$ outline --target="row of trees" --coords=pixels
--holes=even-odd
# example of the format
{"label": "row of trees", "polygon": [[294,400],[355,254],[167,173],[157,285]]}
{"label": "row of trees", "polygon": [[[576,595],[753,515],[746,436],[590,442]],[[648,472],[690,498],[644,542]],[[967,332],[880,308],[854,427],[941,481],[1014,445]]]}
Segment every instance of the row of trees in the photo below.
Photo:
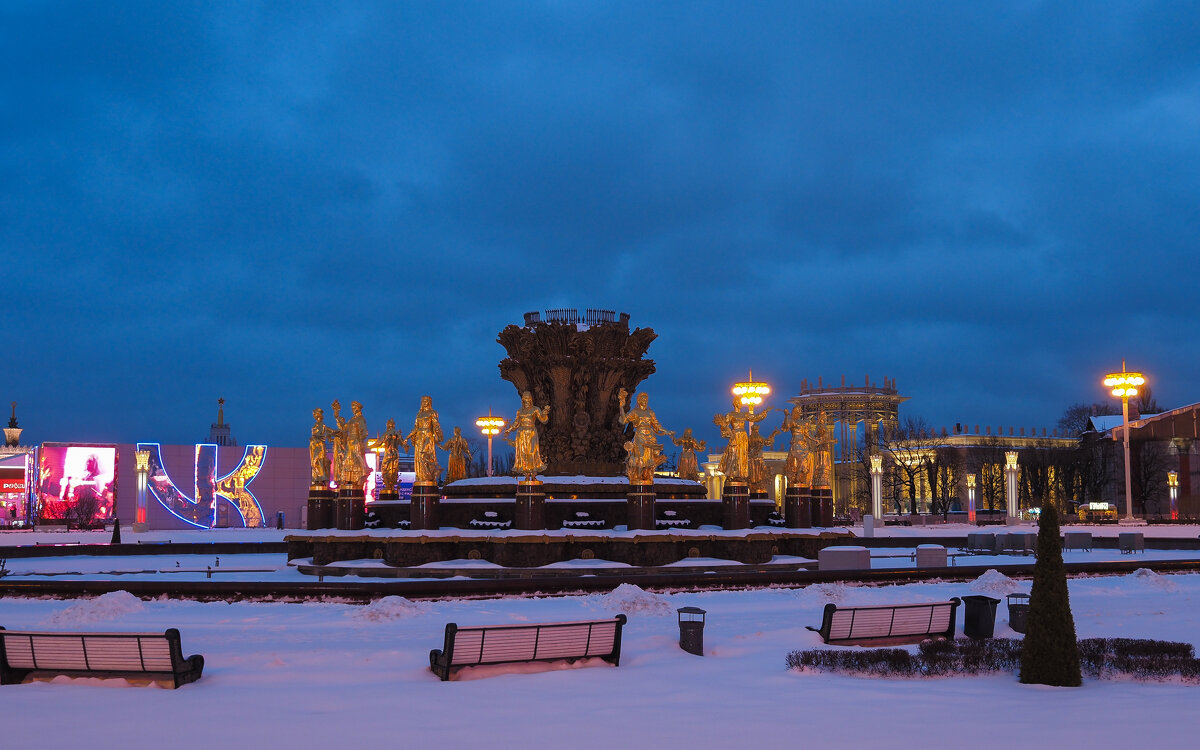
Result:
{"label": "row of trees", "polygon": [[[979,437],[968,446],[947,444],[946,436],[934,430],[922,418],[908,418],[881,432],[875,445],[860,446],[853,465],[856,506],[870,512],[870,454],[877,453],[884,455],[883,499],[892,512],[914,514],[920,512],[919,503],[927,499],[930,513],[944,515],[955,506],[967,509],[966,475],[976,475],[976,508],[984,510],[1003,510],[1006,506],[1005,454],[1012,449],[1011,443],[998,436]],[[1021,508],[1053,504],[1063,512],[1072,512],[1081,504],[1114,499],[1106,494],[1122,470],[1121,446],[1094,433],[1085,433],[1070,447],[1027,447],[1018,449],[1018,491]],[[1163,444],[1144,443],[1134,444],[1134,511],[1153,514],[1168,512],[1166,481],[1169,459]]]}

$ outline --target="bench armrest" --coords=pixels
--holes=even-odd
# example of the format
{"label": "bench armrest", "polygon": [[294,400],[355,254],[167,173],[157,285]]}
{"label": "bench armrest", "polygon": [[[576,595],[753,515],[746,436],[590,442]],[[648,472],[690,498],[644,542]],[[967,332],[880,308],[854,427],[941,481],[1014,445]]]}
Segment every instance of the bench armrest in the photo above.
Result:
{"label": "bench armrest", "polygon": [[432,649],[429,654],[430,668],[443,682],[449,680],[449,664],[442,650],[438,649]]}

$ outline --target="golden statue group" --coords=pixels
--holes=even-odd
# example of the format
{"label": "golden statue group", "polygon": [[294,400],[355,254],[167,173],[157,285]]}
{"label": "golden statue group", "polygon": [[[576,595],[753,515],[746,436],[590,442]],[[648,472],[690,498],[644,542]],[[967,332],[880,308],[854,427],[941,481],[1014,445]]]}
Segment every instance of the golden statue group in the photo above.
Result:
{"label": "golden statue group", "polygon": [[[683,452],[679,465],[679,476],[694,479],[699,475],[694,452],[705,449],[707,443],[693,439],[690,427],[679,440],[675,438],[675,432],[666,430],[660,425],[654,412],[648,407],[648,395],[643,392],[636,396],[636,406],[627,409],[629,394],[623,387],[618,393],[619,423],[631,426],[634,432],[631,440],[625,442],[626,460],[626,474],[631,484],[652,484],[656,470],[667,460],[656,437],[667,434]],[[525,390],[521,396],[522,404],[504,434],[516,434],[511,438],[504,438],[515,450],[513,474],[532,482],[546,466],[540,451],[537,425],[547,423],[551,406],[535,407],[531,392]]]}
{"label": "golden statue group", "polygon": [[[388,419],[384,433],[372,441],[369,437],[361,403],[352,401],[353,416],[348,420],[341,416],[339,401],[331,403],[336,426],[329,426],[324,421],[323,409],[318,408],[313,411],[314,423],[311,431],[310,444],[311,490],[327,489],[332,479],[345,488],[362,487],[368,472],[366,453],[370,450],[378,455],[383,495],[396,494],[399,479],[400,449],[412,452],[416,484],[437,485],[442,473],[436,452],[439,447],[449,453],[446,483],[464,478],[473,454],[459,427],[455,427],[452,438],[442,445],[443,433],[437,412],[433,409],[431,396],[423,396],[411,430],[406,436],[396,430],[395,419]],[[332,462],[328,456],[327,443],[333,446]]]}
{"label": "golden statue group", "polygon": [[[735,399],[731,412],[715,415],[713,420],[727,444],[720,458],[719,469],[729,481],[748,484],[754,491],[765,492],[769,476],[763,457],[764,449],[772,446],[777,435],[783,432],[789,433],[790,439],[784,471],[789,487],[828,487],[831,481],[832,449],[835,441],[829,432],[827,414],[821,410],[814,418],[804,419],[799,406],[794,406],[791,411],[769,408],[757,414],[742,411]],[[759,433],[759,423],[772,411],[782,411],[785,416],[781,426],[765,437]]]}
{"label": "golden statue group", "polygon": [[[383,434],[370,441],[361,403],[351,402],[352,417],[344,418],[339,401],[331,403],[335,426],[326,425],[322,408],[314,409],[310,442],[311,486],[315,490],[329,487],[331,479],[350,487],[362,485],[368,473],[366,454],[369,449],[379,454],[383,493],[395,493],[399,477],[400,449],[412,452],[416,484],[437,484],[443,473],[436,454],[439,448],[449,454],[445,483],[465,478],[473,454],[459,427],[454,428],[452,437],[443,443],[443,430],[430,396],[423,396],[411,430],[406,436],[396,429],[395,419],[388,419]],[[735,399],[731,411],[713,416],[713,421],[727,443],[720,456],[719,470],[729,481],[749,484],[753,489],[765,491],[769,477],[762,454],[782,432],[790,436],[784,471],[789,486],[824,487],[830,484],[833,440],[824,410],[806,420],[799,406],[787,410],[770,408],[756,414],[742,409]],[[652,484],[656,470],[667,461],[657,437],[667,435],[680,451],[676,475],[688,479],[701,479],[696,453],[707,449],[707,442],[695,439],[689,427],[680,435],[661,426],[643,391],[631,402],[629,393],[622,387],[618,395],[620,423],[634,428],[632,438],[625,443],[626,457],[625,471],[630,484]],[[547,468],[539,448],[538,425],[548,423],[550,406],[535,406],[530,391],[521,394],[521,406],[503,435],[515,452],[512,474],[530,481]],[[773,410],[784,412],[783,424],[764,437],[758,426]],[[332,460],[326,445],[332,444]]]}

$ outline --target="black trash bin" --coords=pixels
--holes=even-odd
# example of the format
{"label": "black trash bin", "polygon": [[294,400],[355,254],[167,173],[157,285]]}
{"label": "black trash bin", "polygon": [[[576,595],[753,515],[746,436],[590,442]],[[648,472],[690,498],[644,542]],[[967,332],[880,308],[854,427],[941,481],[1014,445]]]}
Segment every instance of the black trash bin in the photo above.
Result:
{"label": "black trash bin", "polygon": [[1028,616],[1030,596],[1026,594],[1016,593],[1007,595],[1007,603],[1010,628],[1016,632],[1024,634],[1026,631],[1026,625]]}
{"label": "black trash bin", "polygon": [[276,528],[279,530],[283,530],[285,526],[285,515],[283,511],[278,511],[276,518]]}
{"label": "black trash bin", "polygon": [[684,607],[678,609],[679,626],[680,632],[679,645],[686,652],[700,656],[704,656],[703,635],[706,611],[695,607]]}
{"label": "black trash bin", "polygon": [[963,631],[965,636],[977,639],[993,638],[994,629],[997,606],[1002,600],[980,595],[969,595],[961,598],[965,606]]}

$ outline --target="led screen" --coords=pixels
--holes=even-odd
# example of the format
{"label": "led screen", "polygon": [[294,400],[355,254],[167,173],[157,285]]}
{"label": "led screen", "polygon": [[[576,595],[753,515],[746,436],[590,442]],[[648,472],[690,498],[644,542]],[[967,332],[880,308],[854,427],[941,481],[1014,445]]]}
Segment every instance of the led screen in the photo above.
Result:
{"label": "led screen", "polygon": [[41,450],[36,495],[40,518],[48,520],[64,520],[76,522],[88,522],[111,519],[114,515],[116,480],[117,450],[115,445],[46,443]]}
{"label": "led screen", "polygon": [[147,487],[150,494],[167,510],[182,521],[199,528],[242,526],[255,529],[264,526],[263,510],[249,486],[258,475],[266,458],[266,445],[253,445],[245,447],[241,460],[232,471],[224,475],[218,475],[217,468],[218,446],[211,444],[196,444],[191,481],[183,487],[193,490],[191,494],[174,482],[166,470],[161,454],[161,446],[156,443],[138,443],[138,450],[149,451]]}

